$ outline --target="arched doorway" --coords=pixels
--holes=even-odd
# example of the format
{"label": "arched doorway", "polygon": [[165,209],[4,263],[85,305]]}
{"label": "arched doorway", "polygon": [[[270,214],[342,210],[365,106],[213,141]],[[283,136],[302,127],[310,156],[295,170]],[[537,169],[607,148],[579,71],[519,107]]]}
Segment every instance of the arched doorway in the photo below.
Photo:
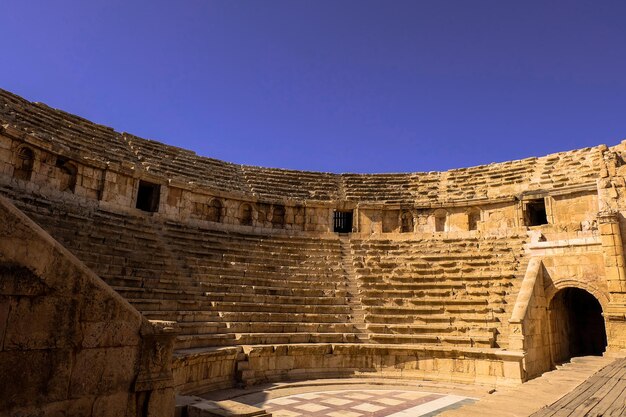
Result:
{"label": "arched doorway", "polygon": [[569,287],[558,291],[550,302],[550,317],[551,339],[553,362],[557,363],[566,361],[573,357],[591,355],[602,355],[607,345],[607,338],[604,319],[602,313],[602,307],[599,301],[590,293],[582,289]]}

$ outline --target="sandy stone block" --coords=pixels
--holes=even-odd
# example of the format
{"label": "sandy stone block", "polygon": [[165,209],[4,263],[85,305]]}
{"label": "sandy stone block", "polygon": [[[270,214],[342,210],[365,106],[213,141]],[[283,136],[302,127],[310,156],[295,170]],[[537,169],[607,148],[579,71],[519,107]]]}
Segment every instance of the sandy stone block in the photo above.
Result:
{"label": "sandy stone block", "polygon": [[522,379],[522,367],[520,362],[512,361],[504,361],[503,364],[504,377],[507,379],[520,380]]}
{"label": "sandy stone block", "polygon": [[10,313],[5,336],[4,350],[22,349],[37,349],[56,348],[70,345],[77,337],[74,306],[71,300],[51,297],[21,297]]}
{"label": "sandy stone block", "polygon": [[222,370],[220,365],[218,364],[214,364],[208,368],[208,378],[216,378],[222,375]]}
{"label": "sandy stone block", "polygon": [[419,369],[419,361],[417,357],[413,356],[395,356],[395,368],[403,370],[413,371]]}
{"label": "sandy stone block", "polygon": [[343,363],[342,357],[334,355],[326,355],[324,358],[324,364],[330,368],[342,368],[342,361]]}
{"label": "sandy stone block", "polygon": [[315,355],[317,356],[326,354],[330,354],[332,350],[332,345],[313,345],[309,346],[301,345],[289,345],[287,351],[289,355]]}
{"label": "sandy stone block", "polygon": [[[120,328],[121,331],[130,332],[132,328],[140,329],[141,323],[141,315],[137,312],[120,303],[120,300],[102,292],[102,289],[88,282],[82,292],[80,308],[80,316],[82,321],[95,323],[109,321],[118,322],[127,322],[124,328]],[[113,330],[114,325],[108,330]]]}
{"label": "sandy stone block", "polygon": [[256,370],[273,369],[275,368],[275,361],[272,361],[272,363],[270,366],[270,357],[264,356],[265,357],[255,356],[249,358],[249,363],[251,368]]}
{"label": "sandy stone block", "polygon": [[11,148],[13,141],[10,139],[4,136],[0,135],[0,148],[5,149],[11,149]]}
{"label": "sandy stone block", "polygon": [[127,410],[130,408],[134,408],[135,395],[127,392],[114,393],[115,394],[96,397],[96,398],[93,404],[93,412],[92,417],[115,417],[127,415]]}
{"label": "sandy stone block", "polygon": [[[274,355],[275,350],[273,345],[269,345],[267,346],[255,346],[251,348],[250,349],[247,353],[250,357],[267,356]],[[286,354],[286,349],[285,352]]]}
{"label": "sandy stone block", "polygon": [[72,398],[93,394],[101,395],[130,389],[137,362],[138,349],[134,347],[120,347],[116,348],[87,349],[78,353],[75,360],[70,387],[70,394]]}
{"label": "sandy stone block", "polygon": [[[175,392],[173,388],[164,388],[162,389],[154,390],[151,395],[149,404],[148,409],[148,416],[159,416],[170,417],[174,411],[175,405]],[[168,412],[165,410],[172,410]]]}
{"label": "sandy stone block", "polygon": [[[315,358],[309,355],[303,356],[305,355],[299,355],[297,356],[290,356],[291,360],[291,365],[288,369],[299,369],[312,368],[316,366],[314,362]],[[284,369],[281,364],[281,358],[277,362],[277,369]]]}
{"label": "sandy stone block", "polygon": [[435,361],[435,369],[438,373],[443,374],[449,374],[452,372],[453,368],[453,360],[448,358],[436,358]]}
{"label": "sandy stone block", "polygon": [[[611,292],[624,292],[624,290],[621,282],[619,281],[613,280],[609,280],[607,283],[608,290]],[[607,270],[607,274],[609,271],[611,270]]]}
{"label": "sandy stone block", "polygon": [[223,376],[234,375],[235,371],[236,362],[232,360],[226,360],[218,363],[221,369],[221,373],[219,373]]}
{"label": "sandy stone block", "polygon": [[[295,368],[297,369],[291,369],[287,372],[287,376],[289,379],[296,380],[306,379],[308,374],[311,373],[315,373],[315,370],[311,370],[311,372],[308,371],[310,370],[305,369],[301,369]],[[330,370],[324,370],[327,372]]]}
{"label": "sandy stone block", "polygon": [[137,346],[141,343],[139,332],[139,328],[134,323],[125,321],[108,321],[106,322],[85,322],[81,323],[81,327],[83,336],[83,341],[82,345],[84,348],[105,347],[128,346],[130,345]]}
{"label": "sandy stone block", "polygon": [[475,370],[475,374],[478,376],[493,376],[494,371],[493,370],[493,362],[489,360],[485,360],[477,359],[475,362],[474,366]]}
{"label": "sandy stone block", "polygon": [[49,350],[0,352],[0,373],[3,381],[10,381],[10,383],[0,383],[0,416],[3,411],[19,406],[23,407],[66,400],[67,396],[67,389],[70,377],[70,370],[68,366],[71,362],[71,354],[69,350],[53,349]]}
{"label": "sandy stone block", "polygon": [[[605,256],[616,256],[618,253],[618,249],[616,246],[610,245],[612,246],[607,246],[603,247],[603,251]],[[619,248],[619,253],[623,252],[622,251],[622,248]]]}
{"label": "sandy stone block", "polygon": [[84,397],[78,399],[54,402],[36,406],[20,407],[12,410],[12,416],[84,416],[91,416],[91,411],[93,407],[94,397]]}
{"label": "sandy stone block", "polygon": [[[12,152],[8,149],[4,149],[2,148],[2,144],[0,141],[0,160],[4,161],[8,161],[10,160],[12,156]],[[9,166],[11,165],[7,164],[5,165]]]}
{"label": "sandy stone block", "polygon": [[433,358],[420,358],[418,362],[418,367],[423,370],[427,372],[432,372],[436,370],[436,366],[435,359]]}
{"label": "sandy stone block", "polygon": [[276,365],[276,369],[293,369],[295,361],[293,357],[283,356],[277,358]]}

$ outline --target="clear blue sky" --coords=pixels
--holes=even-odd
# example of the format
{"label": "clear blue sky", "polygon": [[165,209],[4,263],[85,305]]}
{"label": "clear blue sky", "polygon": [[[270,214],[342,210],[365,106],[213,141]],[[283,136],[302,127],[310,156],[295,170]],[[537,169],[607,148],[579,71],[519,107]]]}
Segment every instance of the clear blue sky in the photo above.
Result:
{"label": "clear blue sky", "polygon": [[605,143],[611,145],[626,138],[626,1],[484,1],[480,0],[434,1],[308,1],[108,0],[54,1],[6,0],[1,2],[0,86],[34,101],[40,101],[117,129],[193,150],[200,154],[237,163],[334,172],[396,172],[442,170],[527,157]]}

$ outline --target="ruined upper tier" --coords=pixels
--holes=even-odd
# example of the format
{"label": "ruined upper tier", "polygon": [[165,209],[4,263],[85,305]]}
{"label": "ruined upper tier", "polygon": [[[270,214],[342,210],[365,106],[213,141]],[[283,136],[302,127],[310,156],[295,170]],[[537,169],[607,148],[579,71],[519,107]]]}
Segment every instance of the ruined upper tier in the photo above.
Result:
{"label": "ruined upper tier", "polygon": [[234,164],[198,155],[191,151],[123,133],[40,103],[33,103],[0,88],[0,124],[14,128],[51,143],[55,152],[69,157],[106,165],[112,169],[122,167],[163,179],[224,192],[235,192],[265,200],[334,201],[338,200],[359,202],[428,204],[467,200],[503,198],[534,190],[549,190],[596,183],[600,169],[603,151],[607,149],[604,145],[540,157],[445,171],[390,174],[339,174],[266,168]]}

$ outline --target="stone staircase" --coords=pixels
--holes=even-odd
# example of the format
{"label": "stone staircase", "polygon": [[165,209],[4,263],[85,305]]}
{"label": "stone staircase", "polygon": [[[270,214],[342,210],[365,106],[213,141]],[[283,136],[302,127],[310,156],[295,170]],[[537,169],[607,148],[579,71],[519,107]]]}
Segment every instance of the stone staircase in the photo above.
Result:
{"label": "stone staircase", "polygon": [[361,292],[354,268],[354,263],[351,244],[349,235],[340,235],[341,247],[342,266],[345,276],[348,295],[348,304],[351,310],[351,320],[357,332],[357,339],[361,342],[368,343],[370,340],[365,319],[366,314],[361,297]]}
{"label": "stone staircase", "polygon": [[526,264],[521,256],[523,237],[475,237],[449,239],[444,236],[412,240],[369,239],[365,241],[350,237],[272,236],[229,232],[157,218],[143,213],[120,213],[95,206],[73,206],[69,203],[14,193],[16,204],[150,319],[178,321],[182,330],[177,343],[177,349],[264,344],[347,343],[426,344],[487,348],[506,347],[508,327],[506,321]]}

